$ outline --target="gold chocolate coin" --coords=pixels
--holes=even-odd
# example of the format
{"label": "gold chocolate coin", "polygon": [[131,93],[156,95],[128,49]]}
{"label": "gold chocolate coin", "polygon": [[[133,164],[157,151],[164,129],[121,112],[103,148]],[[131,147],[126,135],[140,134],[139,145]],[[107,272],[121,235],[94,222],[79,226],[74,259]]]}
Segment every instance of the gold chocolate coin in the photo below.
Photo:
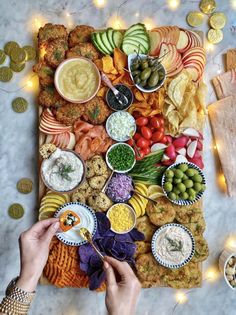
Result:
{"label": "gold chocolate coin", "polygon": [[197,11],[192,11],[188,13],[187,18],[187,22],[190,26],[195,27],[200,26],[203,22],[204,16],[201,12]]}
{"label": "gold chocolate coin", "polygon": [[209,20],[210,24],[210,26],[214,29],[219,30],[223,28],[224,28],[224,27],[226,23],[227,19],[224,13],[222,12],[217,12],[215,13],[211,16]]}
{"label": "gold chocolate coin", "polygon": [[20,64],[13,62],[11,59],[10,64],[11,65],[9,65],[11,69],[15,72],[20,72],[25,68],[25,64],[24,62],[22,63],[18,63]]}
{"label": "gold chocolate coin", "polygon": [[0,49],[0,64],[3,64],[4,63],[6,59],[6,55],[4,51]]}
{"label": "gold chocolate coin", "polygon": [[12,49],[16,49],[20,47],[19,46],[15,41],[9,41],[11,42],[7,42],[4,47],[4,51],[7,55],[11,56],[10,55]]}
{"label": "gold chocolate coin", "polygon": [[27,178],[23,178],[19,180],[17,184],[17,189],[20,193],[27,194],[31,192],[33,188],[33,183],[31,179]]}
{"label": "gold chocolate coin", "polygon": [[24,209],[22,205],[18,203],[15,203],[11,205],[8,209],[8,213],[11,218],[15,219],[19,219],[23,217],[24,213]]}
{"label": "gold chocolate coin", "polygon": [[21,97],[18,97],[12,101],[12,107],[15,112],[21,113],[26,111],[28,106],[28,104],[27,100]]}
{"label": "gold chocolate coin", "polygon": [[11,50],[10,57],[13,62],[17,63],[21,63],[25,61],[26,57],[26,53],[24,49],[17,47],[19,48],[15,48]]}
{"label": "gold chocolate coin", "polygon": [[6,82],[10,81],[13,75],[13,74],[12,70],[8,67],[4,66],[5,67],[0,67],[0,81],[5,82]]}
{"label": "gold chocolate coin", "polygon": [[34,47],[27,45],[28,46],[24,46],[23,49],[24,49],[26,53],[26,57],[27,61],[34,60],[35,60],[36,56],[36,51]]}
{"label": "gold chocolate coin", "polygon": [[216,44],[222,41],[223,37],[223,33],[222,30],[220,30],[210,29],[207,34],[207,37],[210,43],[215,44]]}
{"label": "gold chocolate coin", "polygon": [[215,0],[201,0],[199,6],[201,11],[205,14],[211,14],[215,11],[217,6]]}

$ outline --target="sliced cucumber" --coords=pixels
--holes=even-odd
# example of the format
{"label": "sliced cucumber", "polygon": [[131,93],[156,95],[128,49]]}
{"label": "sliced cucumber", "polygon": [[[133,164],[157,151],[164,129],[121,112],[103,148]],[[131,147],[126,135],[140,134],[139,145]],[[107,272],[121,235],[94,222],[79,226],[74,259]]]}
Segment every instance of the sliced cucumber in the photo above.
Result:
{"label": "sliced cucumber", "polygon": [[113,39],[114,29],[110,28],[108,28],[106,32],[107,32],[107,34],[108,40],[113,49],[116,47]]}
{"label": "sliced cucumber", "polygon": [[123,42],[122,45],[122,49],[125,54],[128,55],[135,53],[137,53],[139,51],[139,47],[135,45],[132,43],[127,42]]}
{"label": "sliced cucumber", "polygon": [[125,32],[125,36],[126,36],[132,32],[136,30],[142,30],[146,31],[146,29],[145,25],[141,23],[138,23],[133,25]]}
{"label": "sliced cucumber", "polygon": [[130,37],[131,36],[142,35],[146,35],[147,34],[145,30],[136,30],[132,32],[127,35],[124,36],[124,38]]}
{"label": "sliced cucumber", "polygon": [[116,47],[120,48],[123,40],[123,36],[121,32],[116,30],[114,31],[113,32],[113,40],[115,47]]}
{"label": "sliced cucumber", "polygon": [[[137,36],[133,36],[132,39],[137,41],[141,43],[146,49],[148,51],[150,47],[149,37],[148,37],[145,35],[135,35]],[[131,38],[130,36],[129,38]]]}
{"label": "sliced cucumber", "polygon": [[132,39],[130,38],[128,38],[124,40],[123,43],[124,44],[128,44],[133,45],[137,47],[141,47],[139,49],[139,52],[145,54],[147,51],[146,47],[139,41],[136,40],[132,38]]}
{"label": "sliced cucumber", "polygon": [[92,36],[92,40],[97,49],[102,52],[102,53],[106,55],[106,54],[110,54],[109,52],[104,45],[101,39],[101,34],[103,33],[100,33],[96,32],[98,33],[93,33]]}
{"label": "sliced cucumber", "polygon": [[109,53],[110,55],[113,51],[113,48],[110,43],[107,36],[107,32],[106,31],[102,33],[101,34],[101,40],[103,44],[106,48],[106,49]]}

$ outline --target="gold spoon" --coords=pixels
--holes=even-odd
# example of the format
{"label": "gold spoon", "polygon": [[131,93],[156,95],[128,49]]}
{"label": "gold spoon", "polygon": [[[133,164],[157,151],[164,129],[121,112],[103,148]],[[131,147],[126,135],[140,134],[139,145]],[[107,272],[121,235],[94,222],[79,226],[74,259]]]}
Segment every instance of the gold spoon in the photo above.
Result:
{"label": "gold spoon", "polygon": [[151,202],[156,203],[154,204],[158,204],[158,202],[157,201],[146,196],[134,189],[134,190],[131,191],[135,192],[133,193],[139,195],[144,198],[150,201]]}
{"label": "gold spoon", "polygon": [[85,240],[88,241],[93,248],[102,260],[104,261],[104,256],[102,254],[97,248],[94,244],[92,239],[92,235],[91,234],[87,228],[82,227],[79,231],[80,236]]}

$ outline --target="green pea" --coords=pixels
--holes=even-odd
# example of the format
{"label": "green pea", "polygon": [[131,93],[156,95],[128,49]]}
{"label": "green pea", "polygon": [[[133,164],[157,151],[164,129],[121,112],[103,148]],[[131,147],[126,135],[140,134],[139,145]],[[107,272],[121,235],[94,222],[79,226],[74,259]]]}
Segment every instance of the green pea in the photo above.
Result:
{"label": "green pea", "polygon": [[170,192],[168,195],[168,197],[172,200],[176,200],[177,197],[175,193],[174,192]]}
{"label": "green pea", "polygon": [[185,188],[189,188],[193,187],[193,181],[189,179],[185,180],[184,179],[183,184],[187,187]]}
{"label": "green pea", "polygon": [[183,172],[186,172],[187,168],[188,170],[188,165],[184,163],[185,164],[181,164],[176,167]]}
{"label": "green pea", "polygon": [[173,178],[174,177],[174,173],[173,170],[170,169],[166,171],[165,174],[167,178]]}
{"label": "green pea", "polygon": [[170,182],[166,182],[164,185],[164,188],[166,192],[171,192],[173,188],[173,186]]}
{"label": "green pea", "polygon": [[192,178],[193,181],[199,183],[201,183],[203,179],[201,175],[199,174],[195,174]]}
{"label": "green pea", "polygon": [[185,192],[186,191],[186,187],[183,183],[179,183],[178,185],[177,183],[177,187],[180,191],[181,192]]}
{"label": "green pea", "polygon": [[188,200],[189,196],[187,192],[183,192],[181,193],[180,193],[179,197],[183,200]]}
{"label": "green pea", "polygon": [[180,180],[183,176],[184,175],[182,171],[178,169],[175,169],[174,174],[175,172],[175,177],[178,178],[180,178]]}

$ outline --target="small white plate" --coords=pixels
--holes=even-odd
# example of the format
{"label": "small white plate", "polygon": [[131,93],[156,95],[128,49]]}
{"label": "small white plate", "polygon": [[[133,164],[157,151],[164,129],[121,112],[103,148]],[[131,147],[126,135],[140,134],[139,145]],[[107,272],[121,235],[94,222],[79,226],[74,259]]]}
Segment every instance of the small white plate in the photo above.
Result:
{"label": "small white plate", "polygon": [[79,234],[79,232],[80,228],[84,227],[88,229],[91,234],[94,235],[97,229],[97,219],[94,211],[86,205],[78,202],[71,202],[65,204],[58,209],[55,213],[54,217],[59,218],[61,214],[68,210],[70,210],[77,214],[80,218],[80,223],[68,231],[66,232],[57,233],[56,235],[58,239],[62,242],[67,245],[74,246],[79,246],[84,244],[87,243]]}
{"label": "small white plate", "polygon": [[[106,153],[106,158],[105,156],[106,162],[107,164],[110,169],[117,173],[121,173],[120,174],[129,172],[135,165],[136,164],[135,153],[134,149],[129,145],[129,144],[121,142],[120,143],[116,143],[109,147],[109,148]],[[123,171],[114,169],[110,163],[108,157],[109,152],[115,147],[119,145],[125,145],[131,148],[134,156],[134,162],[132,166],[128,169]]]}

